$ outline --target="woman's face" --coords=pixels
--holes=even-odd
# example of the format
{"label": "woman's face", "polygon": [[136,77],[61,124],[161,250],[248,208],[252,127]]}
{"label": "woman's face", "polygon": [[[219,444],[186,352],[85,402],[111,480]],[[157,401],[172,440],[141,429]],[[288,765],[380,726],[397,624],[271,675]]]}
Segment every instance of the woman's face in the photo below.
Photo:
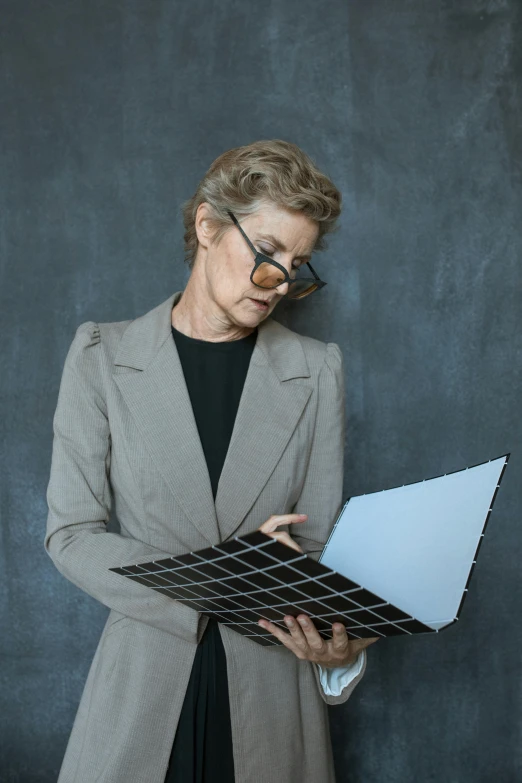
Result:
{"label": "woman's face", "polygon": [[[254,263],[254,254],[235,223],[216,246],[211,240],[211,229],[206,220],[210,213],[205,202],[199,206],[196,218],[196,227],[199,243],[197,260],[202,272],[207,293],[215,305],[225,313],[232,323],[247,327],[254,327],[272,313],[279,300],[288,292],[288,282],[272,289],[263,289],[254,285],[250,279]],[[279,263],[291,274],[292,267],[297,268],[310,259],[319,231],[317,223],[298,212],[293,212],[267,203],[255,213],[241,220],[241,226],[255,248]],[[260,309],[251,299],[268,300],[268,308]]]}

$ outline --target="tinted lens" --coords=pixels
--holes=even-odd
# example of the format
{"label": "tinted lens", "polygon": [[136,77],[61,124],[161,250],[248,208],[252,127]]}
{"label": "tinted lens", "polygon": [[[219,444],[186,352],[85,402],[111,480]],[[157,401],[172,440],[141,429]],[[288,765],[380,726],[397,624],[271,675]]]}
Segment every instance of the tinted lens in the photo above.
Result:
{"label": "tinted lens", "polygon": [[[257,285],[264,288],[274,288],[284,282],[284,275],[277,267],[270,263],[262,262],[257,268],[251,280]],[[317,285],[306,280],[301,280],[298,278],[293,280],[289,286],[287,298],[291,299],[300,298],[309,294],[313,291],[317,289]],[[298,270],[293,270],[292,275],[295,279]]]}
{"label": "tinted lens", "polygon": [[257,268],[252,278],[252,280],[256,285],[267,288],[273,288],[284,282],[284,274],[276,267],[273,264],[262,262]]}
{"label": "tinted lens", "polygon": [[316,290],[318,287],[315,283],[307,281],[295,280],[297,281],[293,281],[289,287],[287,298],[292,299],[297,299],[302,298]]}

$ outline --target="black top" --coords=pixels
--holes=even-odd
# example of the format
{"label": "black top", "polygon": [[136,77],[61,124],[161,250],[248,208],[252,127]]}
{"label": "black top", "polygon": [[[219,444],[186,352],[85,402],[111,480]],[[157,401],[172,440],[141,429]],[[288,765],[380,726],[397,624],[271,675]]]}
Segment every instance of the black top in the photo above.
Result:
{"label": "black top", "polygon": [[[234,783],[234,772],[226,659],[217,621],[210,619],[197,649],[172,748],[165,783]],[[247,337],[232,341],[212,342],[189,337],[172,326],[172,334],[176,345],[208,469],[214,499],[232,433],[238,407],[253,350],[257,339],[257,328]]]}

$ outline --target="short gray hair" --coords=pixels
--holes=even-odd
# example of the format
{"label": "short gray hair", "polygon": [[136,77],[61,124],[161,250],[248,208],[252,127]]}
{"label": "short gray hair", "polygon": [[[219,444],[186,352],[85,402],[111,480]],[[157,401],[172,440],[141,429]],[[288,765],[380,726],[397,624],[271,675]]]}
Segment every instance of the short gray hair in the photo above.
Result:
{"label": "short gray hair", "polygon": [[258,141],[228,150],[215,159],[199,184],[193,196],[182,204],[184,228],[184,260],[192,270],[195,261],[198,245],[195,223],[196,212],[202,202],[208,203],[213,214],[210,220],[213,230],[212,239],[217,245],[227,231],[235,225],[226,211],[231,210],[238,220],[256,212],[261,206],[268,203],[291,210],[298,211],[319,224],[319,232],[314,251],[326,250],[325,235],[338,229],[336,222],[340,214],[342,197],[340,192],[328,177],[319,170],[309,156],[296,144],[279,139]]}

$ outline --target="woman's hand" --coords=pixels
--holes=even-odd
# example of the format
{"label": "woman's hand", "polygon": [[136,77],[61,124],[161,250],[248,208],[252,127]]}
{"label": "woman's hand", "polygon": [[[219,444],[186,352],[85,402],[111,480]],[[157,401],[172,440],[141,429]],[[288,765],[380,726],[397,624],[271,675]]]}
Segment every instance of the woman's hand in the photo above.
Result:
{"label": "woman's hand", "polygon": [[312,661],[326,668],[332,668],[353,664],[361,650],[374,643],[381,637],[374,637],[363,639],[349,639],[344,625],[335,622],[332,626],[332,640],[324,640],[319,634],[310,618],[302,612],[296,619],[289,615],[284,618],[286,625],[290,628],[290,633],[286,633],[283,629],[267,620],[259,619],[258,624],[269,631],[275,636],[300,659]]}
{"label": "woman's hand", "polygon": [[[278,626],[264,619],[258,621],[259,625],[268,630],[299,658],[303,660],[309,660],[319,664],[325,668],[349,665],[355,661],[361,650],[374,643],[381,637],[373,637],[365,639],[349,639],[344,625],[340,623],[332,623],[332,640],[325,640],[320,636],[311,619],[306,614],[302,613],[295,619],[290,615],[286,615],[284,620],[291,633],[287,633]],[[287,514],[283,515],[273,515],[257,529],[302,553],[302,548],[285,532],[275,532],[278,525],[305,522],[307,518],[307,514]]]}
{"label": "woman's hand", "polygon": [[302,549],[291,537],[287,532],[274,532],[279,525],[300,523],[305,522],[307,518],[307,514],[286,514],[282,515],[273,515],[257,529],[263,533],[298,551],[298,552],[303,553]]}

